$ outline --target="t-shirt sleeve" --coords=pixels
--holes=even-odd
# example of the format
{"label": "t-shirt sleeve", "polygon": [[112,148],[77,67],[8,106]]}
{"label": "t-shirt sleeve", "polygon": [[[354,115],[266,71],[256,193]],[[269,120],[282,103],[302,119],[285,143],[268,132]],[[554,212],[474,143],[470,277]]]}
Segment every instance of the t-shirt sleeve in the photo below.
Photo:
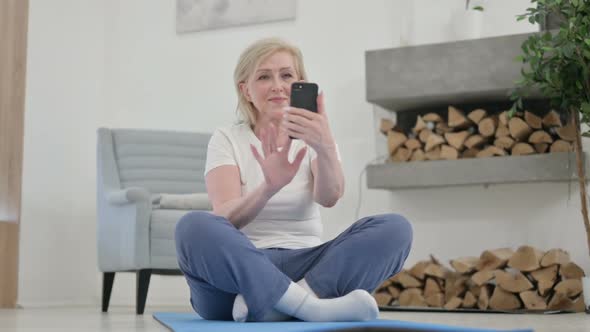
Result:
{"label": "t-shirt sleeve", "polygon": [[217,128],[214,132],[209,142],[207,150],[206,163],[204,175],[205,173],[205,177],[209,171],[217,167],[224,165],[237,165],[235,153],[232,145],[230,139],[227,134]]}

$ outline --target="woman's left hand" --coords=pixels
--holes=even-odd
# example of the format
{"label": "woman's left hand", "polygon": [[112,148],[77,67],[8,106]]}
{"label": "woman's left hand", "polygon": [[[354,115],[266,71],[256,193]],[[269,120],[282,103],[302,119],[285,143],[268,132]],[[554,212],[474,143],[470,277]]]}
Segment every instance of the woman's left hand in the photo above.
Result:
{"label": "woman's left hand", "polygon": [[327,116],[325,111],[324,96],[323,92],[317,97],[317,113],[307,110],[293,107],[289,107],[283,116],[282,127],[290,137],[301,139],[308,145],[314,149],[318,154],[328,150],[335,148],[335,143],[329,125]]}

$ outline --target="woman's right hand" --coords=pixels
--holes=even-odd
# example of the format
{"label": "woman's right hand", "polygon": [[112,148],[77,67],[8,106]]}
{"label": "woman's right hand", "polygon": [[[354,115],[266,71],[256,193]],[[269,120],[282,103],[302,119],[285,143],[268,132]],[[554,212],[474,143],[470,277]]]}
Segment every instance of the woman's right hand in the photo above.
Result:
{"label": "woman's right hand", "polygon": [[278,128],[271,124],[269,128],[264,128],[260,131],[263,153],[262,157],[255,146],[250,145],[253,154],[260,166],[264,175],[266,184],[273,195],[286,185],[291,182],[297,172],[306,153],[307,147],[303,148],[297,153],[293,163],[289,162],[288,157],[292,142],[291,138],[280,152],[276,143],[278,135]]}

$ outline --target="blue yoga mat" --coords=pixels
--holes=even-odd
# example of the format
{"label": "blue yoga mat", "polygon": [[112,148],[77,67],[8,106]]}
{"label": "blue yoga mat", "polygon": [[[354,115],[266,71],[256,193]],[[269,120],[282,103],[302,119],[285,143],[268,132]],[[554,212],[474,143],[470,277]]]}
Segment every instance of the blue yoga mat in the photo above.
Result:
{"label": "blue yoga mat", "polygon": [[428,331],[437,332],[486,332],[497,331],[514,332],[532,332],[532,329],[509,330],[498,330],[452,326],[446,325],[424,323],[390,320],[379,320],[364,322],[335,322],[319,323],[296,321],[283,322],[247,323],[239,323],[228,321],[212,321],[204,320],[194,313],[168,313],[162,312],[153,314],[154,318],[174,332],[280,332],[304,332],[327,331],[346,331],[352,329],[359,332],[362,331],[370,332],[372,327],[376,331],[384,332],[389,331],[408,331],[424,332]]}

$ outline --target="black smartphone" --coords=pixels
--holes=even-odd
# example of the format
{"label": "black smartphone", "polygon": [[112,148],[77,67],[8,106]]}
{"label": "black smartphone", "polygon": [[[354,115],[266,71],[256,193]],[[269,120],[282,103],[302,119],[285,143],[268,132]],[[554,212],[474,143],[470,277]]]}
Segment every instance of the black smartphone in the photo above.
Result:
{"label": "black smartphone", "polygon": [[300,82],[296,82],[291,84],[290,106],[309,110],[317,113],[317,105],[318,89],[318,85],[314,83]]}
{"label": "black smartphone", "polygon": [[[314,83],[300,82],[296,82],[291,84],[290,106],[305,109],[317,113],[317,105],[318,89],[318,85]],[[289,136],[292,139],[297,139],[297,138]]]}

